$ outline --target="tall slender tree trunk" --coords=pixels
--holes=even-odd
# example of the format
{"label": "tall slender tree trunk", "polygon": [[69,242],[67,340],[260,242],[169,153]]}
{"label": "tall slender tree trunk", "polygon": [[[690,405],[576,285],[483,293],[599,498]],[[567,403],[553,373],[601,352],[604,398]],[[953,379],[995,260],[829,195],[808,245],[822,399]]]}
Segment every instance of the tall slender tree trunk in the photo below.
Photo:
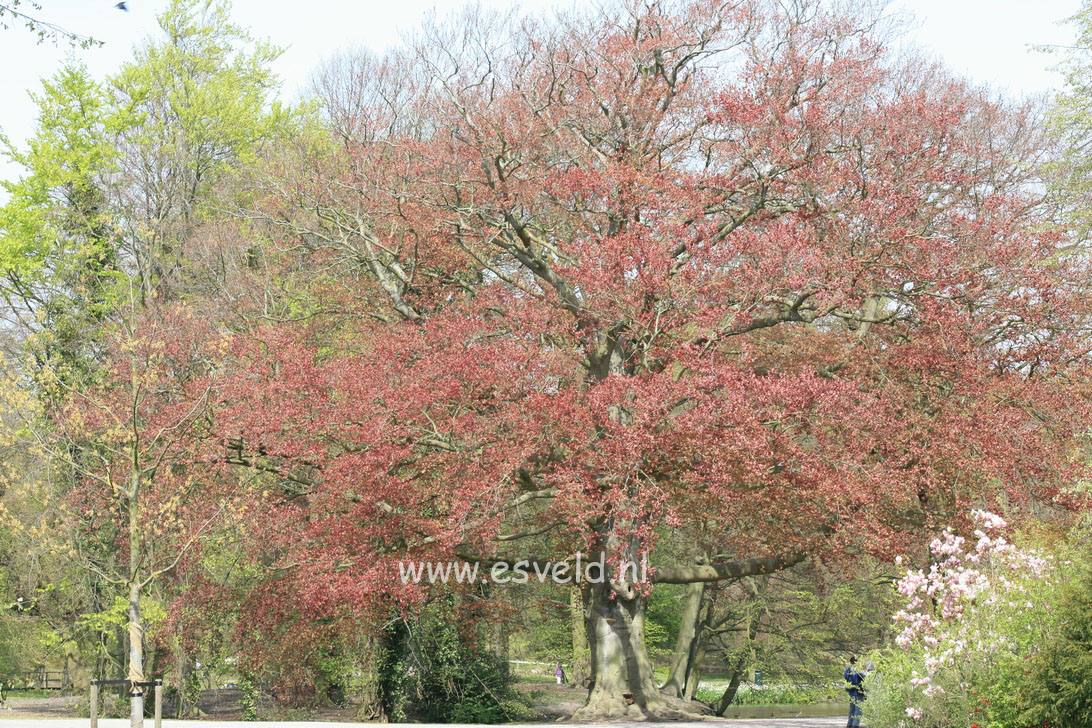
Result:
{"label": "tall slender tree trunk", "polygon": [[[699,626],[700,637],[697,641],[691,662],[691,668],[688,672],[683,698],[688,701],[694,701],[700,680],[701,666],[704,661],[706,652],[709,642],[708,637],[705,631],[708,626],[708,617],[704,617]],[[706,615],[711,611],[711,607],[706,606]]]}
{"label": "tall slender tree trunk", "polygon": [[129,665],[128,678],[131,682],[130,717],[132,728],[143,728],[144,707],[143,688],[135,684],[144,681],[143,648],[143,628],[139,602],[141,589],[138,581],[133,580],[128,584],[129,598],[128,616],[129,620]]}
{"label": "tall slender tree trunk", "polygon": [[[722,715],[732,703],[736,694],[748,660],[751,655],[751,646],[758,634],[759,619],[754,612],[757,605],[752,603],[747,615],[747,630],[746,637],[740,647],[732,666],[732,676],[729,684],[714,707],[714,712],[718,715]],[[757,598],[764,589],[765,583],[761,590],[755,587],[752,580],[752,591]]]}
{"label": "tall slender tree trunk", "polygon": [[142,535],[140,526],[139,500],[141,485],[138,451],[134,443],[133,448],[133,470],[127,495],[129,527],[128,608],[129,657],[128,678],[130,682],[130,714],[131,728],[143,728],[144,707],[143,688],[135,684],[144,681],[143,626],[140,608],[141,584],[140,573],[141,569]]}
{"label": "tall slender tree trunk", "polygon": [[733,667],[730,682],[714,707],[714,712],[719,716],[723,716],[726,711],[731,705],[738,690],[744,670],[746,655],[742,655],[737,658]]}
{"label": "tall slender tree trunk", "polygon": [[703,627],[703,602],[706,592],[706,583],[692,583],[687,586],[687,593],[680,624],[680,629],[667,679],[662,688],[664,692],[678,698],[691,699],[695,691],[697,675],[696,664],[698,660]]}

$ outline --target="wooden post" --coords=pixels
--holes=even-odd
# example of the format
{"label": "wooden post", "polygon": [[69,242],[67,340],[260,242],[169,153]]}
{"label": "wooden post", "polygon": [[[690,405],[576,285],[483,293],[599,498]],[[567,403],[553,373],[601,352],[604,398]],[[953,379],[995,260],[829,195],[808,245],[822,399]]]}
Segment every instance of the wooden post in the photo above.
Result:
{"label": "wooden post", "polygon": [[90,728],[98,728],[98,702],[99,692],[98,685],[92,684],[90,687]]}
{"label": "wooden post", "polygon": [[162,683],[157,683],[154,687],[154,724],[155,728],[162,728],[161,724],[162,716],[162,692],[163,688]]}

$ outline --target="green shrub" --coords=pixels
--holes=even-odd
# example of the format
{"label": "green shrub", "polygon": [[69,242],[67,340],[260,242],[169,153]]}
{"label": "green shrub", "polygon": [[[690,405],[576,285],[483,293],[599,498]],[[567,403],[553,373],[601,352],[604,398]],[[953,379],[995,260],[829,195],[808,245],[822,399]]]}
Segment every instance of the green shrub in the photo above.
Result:
{"label": "green shrub", "polygon": [[247,721],[258,721],[259,690],[253,679],[248,676],[240,677],[238,685],[241,692],[239,702],[242,712],[242,720]]}
{"label": "green shrub", "polygon": [[453,596],[432,602],[413,622],[396,621],[387,629],[377,664],[379,691],[387,721],[406,722],[410,716],[429,722],[494,723],[531,719],[535,716],[519,693],[514,690],[514,681],[506,660],[481,647],[474,631],[462,631],[451,615],[457,612]]}
{"label": "green shrub", "polygon": [[[844,700],[844,691],[834,687],[783,684],[779,685],[740,685],[731,705],[775,705],[798,704],[814,704],[836,700]],[[712,703],[718,701],[723,694],[725,687],[707,684],[701,684],[698,689],[695,697],[699,700]]]}
{"label": "green shrub", "polygon": [[1026,725],[1063,727],[1087,725],[1092,712],[1092,548],[1086,546],[1080,551],[1076,572],[1071,579],[1061,585],[1056,617],[1056,629],[1048,635],[1041,651],[1033,656],[1027,669],[1021,673],[1021,684],[1016,687],[1022,697],[1020,718]]}
{"label": "green shrub", "polygon": [[511,714],[519,696],[512,688],[513,681],[506,660],[480,648],[451,621],[449,615],[432,613],[424,617],[418,627],[418,652],[417,692],[423,699],[416,702],[421,719],[430,721],[464,723],[488,723],[509,722],[522,716]]}

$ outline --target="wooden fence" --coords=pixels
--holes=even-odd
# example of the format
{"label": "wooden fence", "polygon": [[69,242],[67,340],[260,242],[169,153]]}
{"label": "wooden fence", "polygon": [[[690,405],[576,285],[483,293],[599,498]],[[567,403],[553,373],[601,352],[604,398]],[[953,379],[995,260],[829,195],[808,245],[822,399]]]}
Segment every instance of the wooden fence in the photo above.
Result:
{"label": "wooden fence", "polygon": [[0,675],[0,684],[6,690],[29,690],[33,689],[50,690],[62,690],[69,686],[70,681],[64,669],[49,669],[41,667],[34,670],[11,674]]}

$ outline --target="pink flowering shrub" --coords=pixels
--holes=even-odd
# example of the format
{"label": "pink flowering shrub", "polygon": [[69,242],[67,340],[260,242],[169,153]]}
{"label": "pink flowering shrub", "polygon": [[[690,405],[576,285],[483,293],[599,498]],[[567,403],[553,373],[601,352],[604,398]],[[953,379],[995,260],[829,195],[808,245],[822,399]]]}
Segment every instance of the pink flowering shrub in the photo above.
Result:
{"label": "pink flowering shrub", "polygon": [[927,571],[910,569],[896,584],[906,603],[894,616],[896,648],[877,656],[878,670],[868,681],[864,714],[869,728],[1009,728],[1024,728],[1018,716],[1026,709],[1022,695],[1031,659],[1050,632],[1055,618],[1053,582],[1059,571],[1054,559],[1034,549],[1017,547],[1006,538],[1008,526],[1000,516],[984,511],[974,511],[974,537],[965,538],[947,529],[930,544],[933,562]]}

